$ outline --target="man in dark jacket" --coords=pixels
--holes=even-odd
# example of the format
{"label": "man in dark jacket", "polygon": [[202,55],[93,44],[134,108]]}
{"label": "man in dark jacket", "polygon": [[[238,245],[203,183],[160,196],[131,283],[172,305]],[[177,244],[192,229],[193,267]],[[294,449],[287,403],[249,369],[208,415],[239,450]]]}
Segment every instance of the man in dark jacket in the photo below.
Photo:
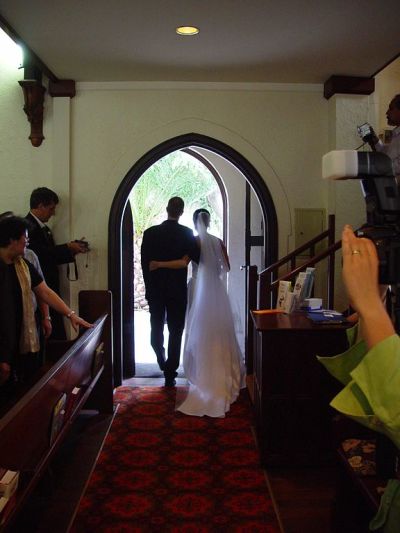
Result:
{"label": "man in dark jacket", "polygon": [[[141,259],[143,274],[146,290],[146,298],[149,304],[151,328],[151,344],[156,354],[159,366],[164,372],[166,386],[174,386],[180,359],[181,342],[184,326],[187,301],[187,269],[166,269],[162,268],[149,272],[149,264],[151,260],[160,261],[166,261],[180,259],[187,256],[198,263],[199,257],[199,251],[192,230],[178,223],[179,219],[183,212],[185,202],[179,197],[174,197],[169,200],[167,207],[168,219],[161,224],[151,227],[144,232],[141,251]],[[168,357],[165,361],[164,336],[164,328],[165,318],[169,329]]]}
{"label": "man in dark jacket", "polygon": [[[87,252],[87,247],[79,241],[75,241],[57,245],[55,243],[50,228],[45,224],[55,213],[57,204],[59,203],[58,195],[53,191],[45,187],[41,187],[34,190],[31,195],[30,202],[30,212],[25,218],[30,223],[29,234],[29,247],[37,254],[47,285],[59,295],[60,293],[58,265],[73,262],[76,254]],[[63,317],[57,312],[50,310],[50,314],[52,321],[52,330],[51,339],[62,340],[66,339]]]}

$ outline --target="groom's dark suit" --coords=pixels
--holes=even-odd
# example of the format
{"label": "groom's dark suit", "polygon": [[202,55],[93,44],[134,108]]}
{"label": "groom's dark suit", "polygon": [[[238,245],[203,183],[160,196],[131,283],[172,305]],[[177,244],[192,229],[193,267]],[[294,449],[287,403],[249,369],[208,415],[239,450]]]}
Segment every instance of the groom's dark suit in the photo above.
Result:
{"label": "groom's dark suit", "polygon": [[[166,261],[180,259],[186,255],[198,263],[199,258],[199,251],[192,230],[180,224],[175,220],[168,219],[159,225],[151,227],[144,232],[141,251],[141,258],[143,274],[146,290],[146,298],[149,304],[151,319],[151,343],[157,357],[160,368],[164,370],[166,381],[173,381],[179,364],[181,341],[184,325],[187,300],[187,269],[172,269],[162,268],[149,272],[149,264],[150,260]],[[165,355],[163,330],[166,317],[169,332],[168,357],[164,365]]]}
{"label": "groom's dark suit", "polygon": [[[73,262],[75,258],[66,244],[56,245],[51,232],[47,226],[41,227],[35,218],[29,213],[26,218],[30,225],[29,232],[29,247],[37,254],[46,284],[59,295],[59,274],[58,265]],[[62,315],[58,313],[50,308],[50,312],[52,319],[52,339],[62,340],[66,338]]]}

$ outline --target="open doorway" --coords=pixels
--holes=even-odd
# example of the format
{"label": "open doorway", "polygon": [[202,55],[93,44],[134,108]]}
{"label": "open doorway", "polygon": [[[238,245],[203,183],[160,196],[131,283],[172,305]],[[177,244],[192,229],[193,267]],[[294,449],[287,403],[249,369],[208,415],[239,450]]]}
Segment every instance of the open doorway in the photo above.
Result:
{"label": "open doorway", "polygon": [[[210,232],[226,242],[226,192],[219,175],[206,158],[191,148],[172,152],[161,158],[145,171],[135,184],[130,194],[127,208],[131,209],[133,228],[133,254],[134,258],[133,281],[134,313],[134,347],[135,377],[161,377],[162,373],[157,365],[155,355],[150,345],[150,319],[141,266],[141,245],[144,231],[151,226],[162,223],[166,217],[166,208],[169,198],[180,195],[185,201],[185,210],[179,222],[188,227],[193,227],[192,214],[197,208],[207,208],[211,214]],[[166,346],[168,343],[168,330],[165,326],[164,337]],[[181,367],[178,376],[183,377]],[[191,273],[191,265],[189,265],[189,278]]]}
{"label": "open doorway", "polygon": [[[238,304],[239,312],[245,315],[245,299],[246,279],[238,269],[243,266],[246,273],[248,252],[253,246],[257,246],[260,259],[260,268],[264,267],[277,260],[277,221],[275,207],[265,181],[247,159],[229,146],[215,139],[203,135],[191,133],[168,140],[152,149],[136,162],[122,181],[115,195],[111,209],[109,221],[109,287],[113,294],[114,354],[114,382],[116,386],[122,383],[122,377],[131,377],[135,374],[133,286],[132,282],[134,253],[133,246],[133,220],[128,198],[133,188],[145,171],[167,154],[178,150],[189,149],[205,157],[214,168],[221,167],[220,175],[229,176],[232,191],[227,200],[231,220],[226,223],[229,254],[238,253],[236,278],[240,283],[233,282],[231,286],[244,288]],[[252,219],[248,215],[251,206],[257,206],[260,217],[260,229],[256,230],[257,235],[252,235]],[[234,240],[239,238],[243,244],[239,246]],[[232,208],[231,201],[235,203]]]}

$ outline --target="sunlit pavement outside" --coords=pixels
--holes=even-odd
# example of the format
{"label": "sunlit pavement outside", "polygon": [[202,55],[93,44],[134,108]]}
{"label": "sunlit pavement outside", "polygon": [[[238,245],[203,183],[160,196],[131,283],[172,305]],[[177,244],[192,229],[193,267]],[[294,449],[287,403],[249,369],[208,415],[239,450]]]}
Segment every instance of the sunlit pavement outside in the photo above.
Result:
{"label": "sunlit pavement outside", "polygon": [[[156,363],[156,356],[150,344],[150,314],[146,311],[135,311],[134,317],[135,341],[135,359],[136,363]],[[164,332],[164,345],[167,350],[168,344],[168,329],[165,325]]]}

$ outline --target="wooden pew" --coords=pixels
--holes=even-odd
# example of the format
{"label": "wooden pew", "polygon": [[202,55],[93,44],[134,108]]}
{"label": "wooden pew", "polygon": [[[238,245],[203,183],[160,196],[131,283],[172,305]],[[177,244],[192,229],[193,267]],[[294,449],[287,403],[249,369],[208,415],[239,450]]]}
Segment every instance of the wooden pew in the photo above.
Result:
{"label": "wooden pew", "polygon": [[[94,328],[86,330],[74,341],[49,344],[47,362],[38,380],[0,419],[0,467],[19,472],[19,482],[18,489],[0,517],[0,527],[2,532],[8,528],[41,477],[53,456],[67,435],[76,417],[83,406],[95,409],[100,413],[111,413],[113,392],[112,375],[111,330],[111,318],[109,314],[102,314],[94,323]],[[80,301],[85,305],[97,304],[97,310],[111,309],[111,295],[106,291],[86,291]],[[66,402],[62,407],[64,414],[58,417],[59,427],[55,425],[55,412],[62,402]],[[80,306],[80,313],[90,320],[94,319],[89,312],[84,315]],[[89,403],[96,390],[96,397]],[[67,350],[62,353],[67,345]]]}

